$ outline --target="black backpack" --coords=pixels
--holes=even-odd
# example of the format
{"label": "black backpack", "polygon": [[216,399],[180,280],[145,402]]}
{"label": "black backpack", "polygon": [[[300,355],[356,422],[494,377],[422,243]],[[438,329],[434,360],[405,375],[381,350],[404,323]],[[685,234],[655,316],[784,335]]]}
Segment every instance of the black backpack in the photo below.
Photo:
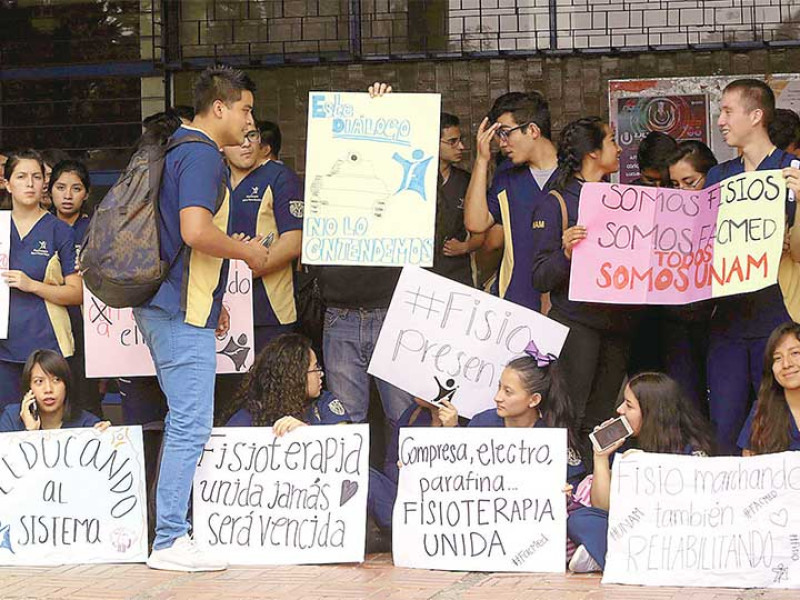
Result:
{"label": "black backpack", "polygon": [[140,306],[155,294],[173,266],[160,258],[159,206],[158,199],[166,155],[170,150],[184,143],[204,143],[218,148],[206,138],[196,135],[188,135],[176,140],[171,139],[161,144],[146,144],[136,150],[124,171],[96,208],[83,241],[79,260],[84,282],[92,293],[111,308],[123,308]]}

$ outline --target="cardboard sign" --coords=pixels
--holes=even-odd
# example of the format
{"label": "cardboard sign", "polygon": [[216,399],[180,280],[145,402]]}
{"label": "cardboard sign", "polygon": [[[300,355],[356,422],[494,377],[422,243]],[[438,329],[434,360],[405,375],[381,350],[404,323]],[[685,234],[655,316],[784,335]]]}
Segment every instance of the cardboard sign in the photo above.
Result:
{"label": "cardboard sign", "polygon": [[[86,376],[91,378],[152,376],[156,374],[149,350],[134,318],[132,309],[117,309],[109,307],[95,296],[84,286],[84,300],[83,309],[86,363]],[[217,339],[217,374],[246,373],[254,360],[253,313],[252,304],[252,274],[244,261],[230,261],[230,268],[223,303],[230,313],[230,331],[221,339]]]}
{"label": "cardboard sign", "polygon": [[566,430],[525,428],[499,429],[425,429],[403,428],[400,433],[399,458],[401,464],[398,494],[393,513],[393,558],[397,566],[417,568],[465,571],[502,571],[563,572],[565,568],[566,529],[566,503],[562,489],[565,485],[567,464]]}
{"label": "cardboard sign", "polygon": [[679,304],[755,291],[776,284],[784,234],[786,189],[780,170],[743,173],[701,191],[682,190],[587,182],[582,188],[578,222],[586,226],[588,236],[573,249],[569,296],[572,300],[620,304]]}
{"label": "cardboard sign", "polygon": [[800,452],[787,452],[753,457],[702,457],[637,453],[615,459],[612,473],[607,557],[603,583],[623,583],[645,585],[749,588],[754,587],[800,588],[800,515],[796,509],[800,500]]}
{"label": "cardboard sign", "polygon": [[212,554],[233,564],[310,564],[360,562],[364,559],[369,461],[369,429],[367,424],[302,427],[277,439],[270,428],[216,428],[203,453],[194,478],[194,539]]}
{"label": "cardboard sign", "polygon": [[[4,210],[0,212],[0,272],[8,270],[10,265],[11,210]],[[10,302],[10,289],[4,279],[0,278],[0,339],[7,339],[8,333]]]}
{"label": "cardboard sign", "polygon": [[141,427],[112,427],[102,434],[90,429],[54,430],[43,432],[0,433],[0,565],[49,565],[91,563],[144,562],[147,557],[147,513],[143,447]]}
{"label": "cardboard sign", "polygon": [[432,266],[438,169],[440,97],[436,94],[393,94],[371,99],[367,93],[310,92],[309,103],[302,260],[304,264],[396,266],[411,265]]}
{"label": "cardboard sign", "polygon": [[493,400],[503,368],[511,359],[521,356],[532,340],[540,351],[558,356],[568,333],[568,328],[533,311],[419,268],[405,267],[400,277],[368,368],[369,373],[425,400],[434,401],[446,398],[455,404],[460,414],[467,417],[494,406]]}

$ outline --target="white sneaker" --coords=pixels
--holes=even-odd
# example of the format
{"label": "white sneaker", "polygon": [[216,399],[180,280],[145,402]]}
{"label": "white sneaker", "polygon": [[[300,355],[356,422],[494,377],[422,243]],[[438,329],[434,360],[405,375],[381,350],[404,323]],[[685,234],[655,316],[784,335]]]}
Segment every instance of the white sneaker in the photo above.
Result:
{"label": "white sneaker", "polygon": [[589,553],[583,545],[579,545],[571,559],[568,566],[569,570],[576,573],[583,573],[598,572],[602,571],[601,567]]}
{"label": "white sneaker", "polygon": [[225,570],[228,566],[226,562],[214,559],[205,552],[198,548],[192,538],[187,534],[175,540],[171,547],[160,550],[153,550],[147,561],[147,565],[150,569],[190,572],[215,571]]}

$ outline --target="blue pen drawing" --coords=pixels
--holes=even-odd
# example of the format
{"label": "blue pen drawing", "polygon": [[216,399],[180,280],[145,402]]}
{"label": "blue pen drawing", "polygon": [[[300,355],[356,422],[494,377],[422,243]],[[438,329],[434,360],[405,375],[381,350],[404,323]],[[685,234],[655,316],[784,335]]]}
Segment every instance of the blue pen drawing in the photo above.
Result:
{"label": "blue pen drawing", "polygon": [[424,153],[421,149],[417,149],[412,152],[412,160],[406,159],[397,152],[391,157],[403,167],[403,177],[400,185],[395,194],[408,190],[418,193],[425,200],[427,200],[425,188],[425,175],[428,167],[432,160],[432,156],[424,157]]}
{"label": "blue pen drawing", "polygon": [[16,554],[15,553],[11,545],[10,534],[10,525],[3,525],[0,522],[0,549],[4,548],[9,550],[12,554]]}

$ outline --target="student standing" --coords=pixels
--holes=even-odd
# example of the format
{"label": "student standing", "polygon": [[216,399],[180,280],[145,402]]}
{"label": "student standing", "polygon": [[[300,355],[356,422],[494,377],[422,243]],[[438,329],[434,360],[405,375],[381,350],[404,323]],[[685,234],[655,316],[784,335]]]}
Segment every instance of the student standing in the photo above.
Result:
{"label": "student standing", "polygon": [[228,236],[230,191],[228,175],[219,147],[242,144],[246,132],[252,129],[253,84],[243,72],[225,67],[207,69],[197,78],[193,90],[196,115],[190,126],[180,127],[172,137],[198,136],[208,141],[182,144],[167,154],[159,197],[161,256],[171,266],[168,276],[152,299],[133,310],[136,322],[150,350],[160,385],[166,396],[168,405],[157,494],[156,536],[148,563],[151,568],[182,571],[223,570],[227,565],[209,557],[197,547],[189,535],[188,502],[196,466],[212,427],[216,362],[215,333],[223,334],[228,330],[229,318],[221,302],[227,276],[227,258],[245,260],[253,270],[263,269],[269,252],[256,240],[246,243]]}

